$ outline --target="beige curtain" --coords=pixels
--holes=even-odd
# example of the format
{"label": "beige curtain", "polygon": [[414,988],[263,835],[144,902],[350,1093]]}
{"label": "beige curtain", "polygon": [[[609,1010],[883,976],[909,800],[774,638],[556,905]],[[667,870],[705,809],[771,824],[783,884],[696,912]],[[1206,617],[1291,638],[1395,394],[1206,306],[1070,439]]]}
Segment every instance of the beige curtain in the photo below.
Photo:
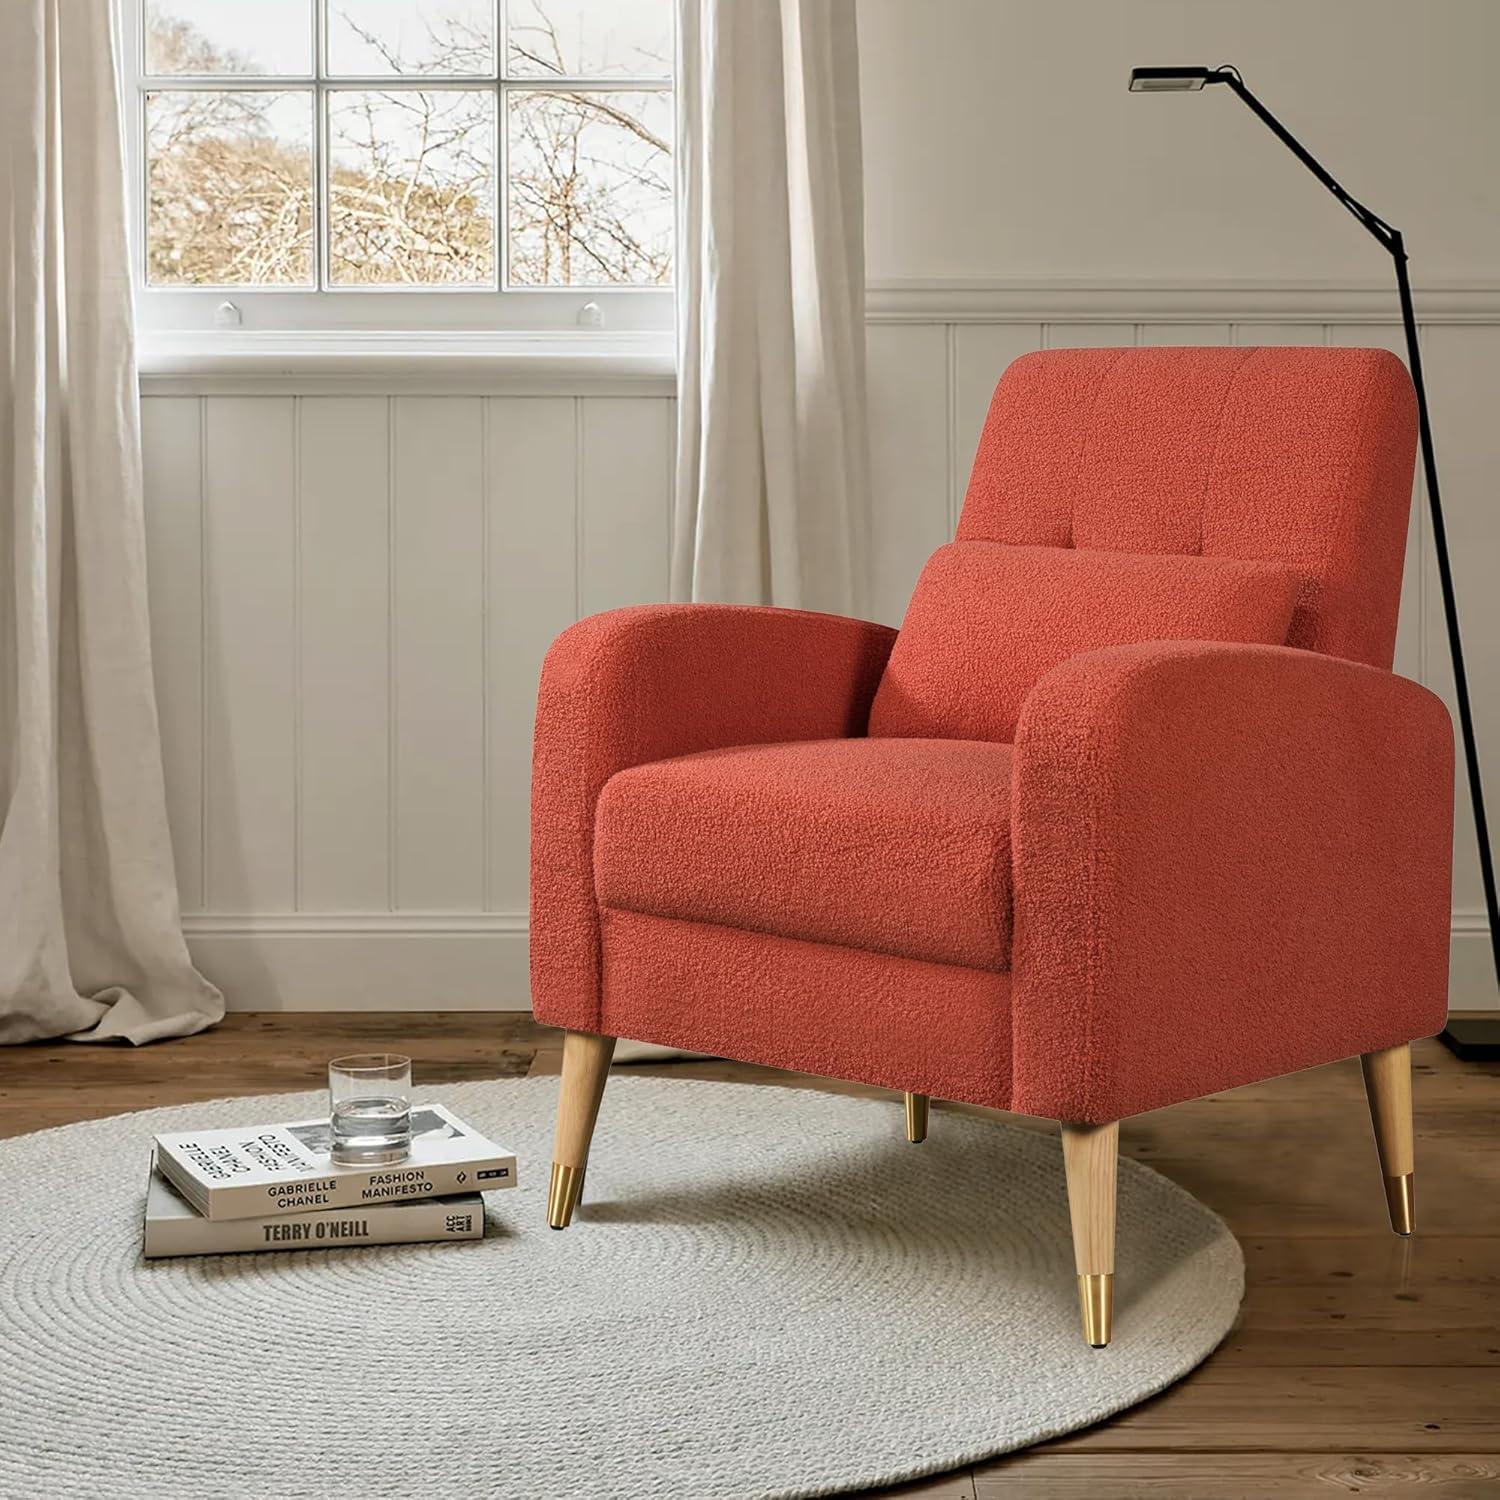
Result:
{"label": "beige curtain", "polygon": [[676,599],[766,603],[860,614],[867,590],[867,469],[864,352],[863,216],[855,0],[679,0],[678,137],[678,266],[679,416],[672,586]]}
{"label": "beige curtain", "polygon": [[0,303],[0,844],[0,1043],[63,1035],[141,1042],[198,1031],[223,1016],[223,997],[192,968],[183,939],[167,824],[149,650],[137,400],[113,7],[108,0],[5,0],[0,6]]}

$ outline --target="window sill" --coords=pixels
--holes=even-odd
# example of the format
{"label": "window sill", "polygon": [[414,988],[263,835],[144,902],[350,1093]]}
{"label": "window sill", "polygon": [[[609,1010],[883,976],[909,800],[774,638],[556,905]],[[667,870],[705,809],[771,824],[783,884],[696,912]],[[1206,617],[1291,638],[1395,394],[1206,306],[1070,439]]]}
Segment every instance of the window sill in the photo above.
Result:
{"label": "window sill", "polygon": [[456,394],[669,395],[675,392],[675,346],[668,332],[496,333],[466,330],[417,333],[360,331],[230,332],[216,331],[141,332],[137,350],[141,392],[148,395],[278,394]]}

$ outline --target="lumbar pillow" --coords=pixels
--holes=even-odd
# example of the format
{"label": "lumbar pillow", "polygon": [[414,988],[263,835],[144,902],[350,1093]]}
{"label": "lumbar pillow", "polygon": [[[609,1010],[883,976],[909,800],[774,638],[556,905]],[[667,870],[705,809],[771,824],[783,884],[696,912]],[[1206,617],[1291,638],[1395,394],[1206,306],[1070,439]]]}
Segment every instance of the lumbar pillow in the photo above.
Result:
{"label": "lumbar pillow", "polygon": [[1012,741],[1022,702],[1043,674],[1072,655],[1113,645],[1180,639],[1285,644],[1302,579],[1294,569],[1279,563],[1181,554],[1147,555],[973,541],[945,545],[932,555],[921,574],[872,707],[869,735]]}

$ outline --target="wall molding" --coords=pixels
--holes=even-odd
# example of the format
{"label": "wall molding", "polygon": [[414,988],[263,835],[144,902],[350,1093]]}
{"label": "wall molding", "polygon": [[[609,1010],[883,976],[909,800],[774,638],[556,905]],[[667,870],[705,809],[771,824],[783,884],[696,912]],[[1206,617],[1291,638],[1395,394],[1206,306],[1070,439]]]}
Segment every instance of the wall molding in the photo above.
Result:
{"label": "wall molding", "polygon": [[194,960],[207,976],[222,988],[231,1011],[529,1011],[528,928],[526,913],[414,913],[348,913],[204,914],[185,916],[183,925]]}
{"label": "wall molding", "polygon": [[[1203,323],[1354,323],[1400,325],[1400,313],[1393,279],[1372,279],[1358,283],[1278,280],[996,278],[873,281],[867,286],[866,315],[868,323]],[[1425,324],[1500,324],[1500,283],[1426,282],[1413,289],[1418,321]]]}
{"label": "wall molding", "polygon": [[[144,331],[137,347],[141,392],[146,395],[341,395],[377,394],[643,395],[672,396],[675,392],[675,340],[670,332],[531,333],[441,330],[418,333],[348,329],[283,331]],[[873,281],[866,290],[866,319],[868,324],[1203,324],[1358,324],[1400,326],[1394,284],[1379,278],[1357,283],[1275,280],[1197,280],[988,278]],[[1500,325],[1500,283],[1427,282],[1414,290],[1418,319],[1424,324]]]}
{"label": "wall molding", "polygon": [[[389,912],[385,913],[195,914],[182,922],[196,963],[225,991],[231,1011],[529,1011],[528,924],[526,912]],[[1488,931],[1483,911],[1457,910],[1452,917],[1451,953],[1453,1002],[1456,1008],[1483,1009],[1495,1006]]]}
{"label": "wall molding", "polygon": [[1473,910],[1455,909],[1452,916],[1450,943],[1450,973],[1449,986],[1450,1008],[1458,1010],[1477,1010],[1500,1009],[1487,916],[1483,909]]}
{"label": "wall molding", "polygon": [[528,934],[528,913],[522,912],[403,912],[188,914],[182,918],[183,931],[189,938],[273,935],[313,937],[342,937],[369,933],[402,937],[502,935]]}
{"label": "wall molding", "polygon": [[319,329],[286,332],[202,330],[142,333],[138,346],[139,384],[144,395],[377,394],[670,395],[675,391],[675,341],[672,332],[517,333],[440,330],[419,333],[342,329]]}

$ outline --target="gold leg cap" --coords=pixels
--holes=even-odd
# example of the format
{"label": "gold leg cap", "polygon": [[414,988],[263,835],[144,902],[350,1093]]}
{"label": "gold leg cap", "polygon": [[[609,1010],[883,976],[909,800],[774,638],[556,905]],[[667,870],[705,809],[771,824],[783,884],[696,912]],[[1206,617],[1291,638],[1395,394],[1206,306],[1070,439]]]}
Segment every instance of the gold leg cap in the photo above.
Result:
{"label": "gold leg cap", "polygon": [[928,1132],[930,1100],[928,1096],[912,1093],[905,1093],[906,1130],[908,1142],[915,1144],[923,1142],[926,1138]]}
{"label": "gold leg cap", "polygon": [[547,1222],[552,1229],[564,1229],[568,1226],[581,1197],[585,1171],[584,1167],[573,1167],[554,1162],[551,1167],[547,1209]]}
{"label": "gold leg cap", "polygon": [[1410,1237],[1414,1228],[1414,1196],[1413,1173],[1392,1176],[1385,1176],[1384,1183],[1391,1225],[1396,1234]]}
{"label": "gold leg cap", "polygon": [[1108,1345],[1112,1335],[1113,1273],[1091,1273],[1078,1276],[1078,1288],[1085,1340],[1093,1347],[1102,1348]]}

